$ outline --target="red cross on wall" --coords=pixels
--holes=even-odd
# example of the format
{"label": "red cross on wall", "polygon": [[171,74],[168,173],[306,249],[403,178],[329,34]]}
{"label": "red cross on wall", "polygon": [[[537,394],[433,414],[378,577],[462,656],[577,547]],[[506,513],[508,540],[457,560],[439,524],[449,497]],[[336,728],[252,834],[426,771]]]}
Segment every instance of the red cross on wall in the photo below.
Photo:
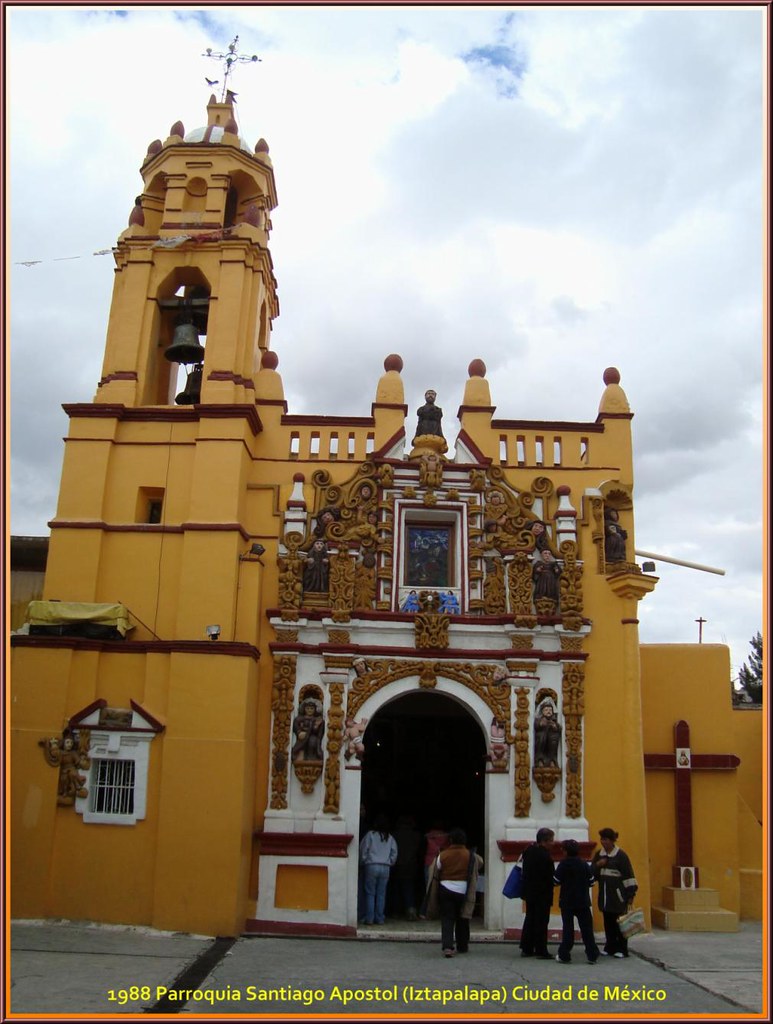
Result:
{"label": "red cross on wall", "polygon": [[695,754],[691,752],[689,724],[681,719],[674,727],[674,753],[664,754],[644,754],[644,769],[675,770],[675,796],[677,851],[677,864],[672,867],[672,885],[681,888],[698,888],[698,870],[693,861],[693,841],[691,792],[692,772],[696,770],[736,770],[741,760],[734,754]]}

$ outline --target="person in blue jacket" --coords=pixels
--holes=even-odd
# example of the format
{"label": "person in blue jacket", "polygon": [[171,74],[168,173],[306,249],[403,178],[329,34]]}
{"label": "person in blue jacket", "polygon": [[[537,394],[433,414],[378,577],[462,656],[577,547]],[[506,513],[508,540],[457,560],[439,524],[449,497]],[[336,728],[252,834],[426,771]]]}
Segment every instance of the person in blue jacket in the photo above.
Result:
{"label": "person in blue jacket", "polygon": [[563,927],[562,938],[556,958],[559,963],[571,963],[571,950],[574,945],[574,922],[576,918],[580,930],[588,962],[595,965],[601,954],[594,937],[590,890],[595,880],[593,870],[590,865],[579,857],[580,848],[576,840],[568,839],[560,843],[565,854],[564,859],[557,864],[554,875],[554,884],[560,886],[559,899]]}

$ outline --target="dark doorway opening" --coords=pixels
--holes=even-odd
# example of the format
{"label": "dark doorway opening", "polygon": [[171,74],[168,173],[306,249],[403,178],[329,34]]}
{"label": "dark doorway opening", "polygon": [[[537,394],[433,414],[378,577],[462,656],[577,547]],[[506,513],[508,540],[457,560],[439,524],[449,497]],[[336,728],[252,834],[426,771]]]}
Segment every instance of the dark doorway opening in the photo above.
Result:
{"label": "dark doorway opening", "polygon": [[367,826],[383,811],[393,825],[401,815],[411,815],[420,831],[425,834],[437,820],[446,828],[460,827],[467,833],[468,843],[483,852],[485,835],[485,784],[486,744],[480,727],[468,711],[450,697],[433,692],[422,691],[401,696],[380,709],[369,724],[364,736],[365,755],[363,762],[361,798]]}

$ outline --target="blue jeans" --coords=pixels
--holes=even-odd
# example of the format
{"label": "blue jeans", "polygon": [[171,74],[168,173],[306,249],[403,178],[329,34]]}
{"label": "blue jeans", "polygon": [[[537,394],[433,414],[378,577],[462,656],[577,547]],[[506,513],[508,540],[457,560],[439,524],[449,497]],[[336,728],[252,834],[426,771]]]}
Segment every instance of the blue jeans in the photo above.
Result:
{"label": "blue jeans", "polygon": [[389,866],[384,864],[365,864],[364,869],[365,907],[364,914],[365,924],[383,924],[385,920],[385,904],[387,887],[390,871]]}

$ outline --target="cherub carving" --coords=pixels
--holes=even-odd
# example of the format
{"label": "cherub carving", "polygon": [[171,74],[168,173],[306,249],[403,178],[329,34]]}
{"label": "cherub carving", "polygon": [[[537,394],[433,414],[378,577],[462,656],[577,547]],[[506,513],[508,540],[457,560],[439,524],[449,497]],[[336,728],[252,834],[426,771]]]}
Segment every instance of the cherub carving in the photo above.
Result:
{"label": "cherub carving", "polygon": [[362,762],[365,751],[363,736],[369,720],[365,718],[358,722],[349,716],[345,722],[346,727],[345,731],[345,735],[347,743],[345,751],[345,758],[348,762],[353,755]]}
{"label": "cherub carving", "polygon": [[76,797],[83,798],[89,794],[85,787],[86,777],[78,770],[90,768],[88,753],[90,742],[90,730],[80,730],[78,738],[78,748],[75,750],[75,738],[72,730],[68,727],[63,730],[62,738],[52,737],[38,741],[43,750],[45,759],[50,766],[59,768],[59,778],[57,803],[62,806],[70,806],[74,804]]}

